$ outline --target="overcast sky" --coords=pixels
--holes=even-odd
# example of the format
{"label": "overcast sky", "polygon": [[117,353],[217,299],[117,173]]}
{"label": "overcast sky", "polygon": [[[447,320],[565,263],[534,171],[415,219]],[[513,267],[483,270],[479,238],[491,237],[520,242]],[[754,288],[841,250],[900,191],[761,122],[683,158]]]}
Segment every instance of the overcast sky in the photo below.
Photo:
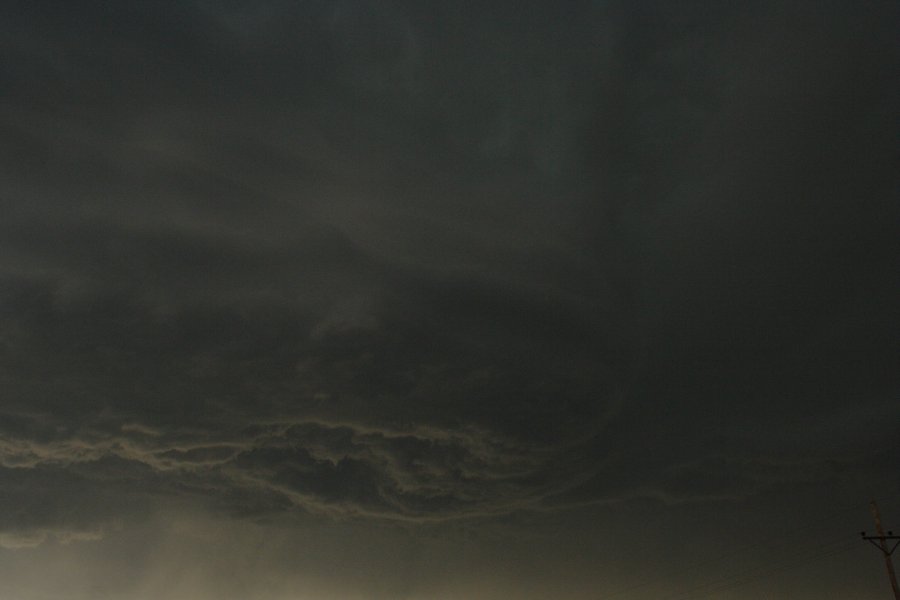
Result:
{"label": "overcast sky", "polygon": [[0,595],[17,600],[496,600],[879,599],[891,594],[879,552],[858,538],[873,527],[868,502],[879,499],[886,525],[900,530],[900,278],[900,127],[900,6],[894,0],[690,1],[171,0],[152,2],[7,1],[0,9]]}

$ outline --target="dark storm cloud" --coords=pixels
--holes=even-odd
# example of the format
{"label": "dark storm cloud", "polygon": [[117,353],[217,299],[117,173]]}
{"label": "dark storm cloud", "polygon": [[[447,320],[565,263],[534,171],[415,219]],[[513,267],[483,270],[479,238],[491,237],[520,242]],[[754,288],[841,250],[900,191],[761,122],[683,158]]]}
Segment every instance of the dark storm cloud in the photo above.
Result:
{"label": "dark storm cloud", "polygon": [[2,524],[6,546],[94,536],[157,502],[192,502],[249,518],[285,511],[423,522],[650,497],[671,501],[742,497],[774,485],[827,479],[872,468],[893,429],[874,423],[896,423],[891,258],[896,255],[896,132],[882,126],[898,100],[896,83],[882,75],[898,64],[884,3],[863,10],[838,2],[782,7],[576,3],[561,9],[539,2],[472,7],[349,2],[99,4],[9,3],[3,10],[2,211],[0,258],[2,418],[0,422],[0,478],[13,515]]}
{"label": "dark storm cloud", "polygon": [[[146,492],[152,487],[175,494],[221,494],[227,499],[221,507],[238,514],[266,510],[284,510],[291,507],[338,516],[363,515],[406,520],[426,520],[507,511],[513,506],[533,503],[540,493],[538,473],[550,449],[525,448],[484,431],[420,427],[408,430],[390,430],[355,424],[318,421],[280,422],[276,424],[259,424],[232,431],[192,430],[163,432],[133,424],[122,425],[118,431],[82,430],[76,434],[62,435],[57,426],[53,433],[42,435],[33,428],[20,427],[17,435],[5,432],[0,457],[10,477],[35,477],[46,484],[62,474],[60,504],[86,493],[103,494],[103,487],[113,481],[120,491]],[[95,510],[83,507],[72,515],[95,520]],[[261,506],[243,505],[250,499]],[[68,489],[69,475],[76,474]]]}

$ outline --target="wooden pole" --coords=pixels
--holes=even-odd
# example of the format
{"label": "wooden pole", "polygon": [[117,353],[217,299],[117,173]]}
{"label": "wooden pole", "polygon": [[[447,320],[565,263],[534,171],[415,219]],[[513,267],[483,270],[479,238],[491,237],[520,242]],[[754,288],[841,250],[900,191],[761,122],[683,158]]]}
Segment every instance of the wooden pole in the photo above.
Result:
{"label": "wooden pole", "polygon": [[900,590],[894,570],[891,556],[893,548],[889,549],[887,542],[888,537],[895,537],[891,535],[886,536],[882,527],[880,513],[876,502],[873,500],[870,505],[871,511],[875,522],[878,544],[884,556],[887,571],[894,595],[895,600],[900,600]]}

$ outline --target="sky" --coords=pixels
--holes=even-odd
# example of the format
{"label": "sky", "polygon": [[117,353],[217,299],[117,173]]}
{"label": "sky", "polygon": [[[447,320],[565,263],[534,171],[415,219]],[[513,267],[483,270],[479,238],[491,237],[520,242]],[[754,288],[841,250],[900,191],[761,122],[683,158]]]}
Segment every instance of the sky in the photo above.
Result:
{"label": "sky", "polygon": [[0,597],[13,600],[493,600],[882,599],[891,594],[880,553],[858,537],[873,528],[868,502],[878,499],[886,528],[900,529],[900,313],[897,308],[900,243],[900,129],[900,5],[890,0],[698,1],[164,0],[149,2],[7,0],[0,9]]}

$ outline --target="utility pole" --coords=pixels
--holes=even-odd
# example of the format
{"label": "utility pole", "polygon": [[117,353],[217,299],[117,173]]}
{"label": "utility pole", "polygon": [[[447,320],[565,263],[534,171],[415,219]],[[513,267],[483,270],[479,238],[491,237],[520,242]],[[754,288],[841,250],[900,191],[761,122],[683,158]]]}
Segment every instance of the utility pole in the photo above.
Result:
{"label": "utility pole", "polygon": [[[870,542],[883,553],[887,572],[892,588],[895,600],[900,600],[900,590],[894,570],[891,556],[894,551],[900,544],[900,536],[894,535],[892,531],[888,531],[886,536],[882,527],[879,509],[874,499],[870,505],[871,510],[875,523],[877,535],[868,536],[865,531],[861,532],[862,538]],[[889,542],[893,543],[889,548]]]}

